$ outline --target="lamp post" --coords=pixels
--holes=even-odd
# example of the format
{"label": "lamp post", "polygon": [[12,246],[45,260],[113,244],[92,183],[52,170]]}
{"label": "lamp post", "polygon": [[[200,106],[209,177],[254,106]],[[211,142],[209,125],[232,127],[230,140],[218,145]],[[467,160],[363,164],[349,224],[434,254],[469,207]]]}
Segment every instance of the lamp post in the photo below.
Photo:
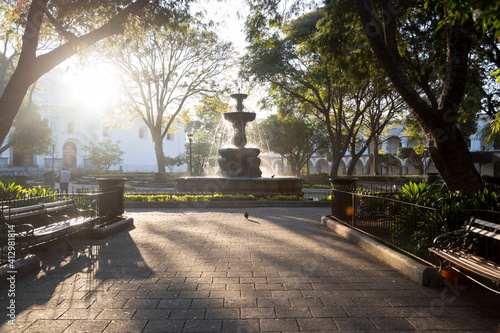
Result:
{"label": "lamp post", "polygon": [[192,139],[193,135],[191,133],[187,135],[189,141],[190,153],[189,172],[189,174],[192,175]]}
{"label": "lamp post", "polygon": [[52,166],[51,179],[51,183],[52,189],[55,185],[55,179],[54,170],[55,148],[55,144],[52,144]]}

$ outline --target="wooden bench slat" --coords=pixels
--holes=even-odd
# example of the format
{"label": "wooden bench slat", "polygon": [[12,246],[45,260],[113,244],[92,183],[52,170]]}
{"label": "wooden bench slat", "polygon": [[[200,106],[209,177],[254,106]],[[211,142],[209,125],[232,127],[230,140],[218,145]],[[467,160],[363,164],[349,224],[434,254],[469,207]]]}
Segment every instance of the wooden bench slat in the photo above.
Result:
{"label": "wooden bench slat", "polygon": [[446,250],[442,249],[430,248],[429,251],[466,270],[489,279],[496,282],[500,282],[500,265],[493,262],[477,256],[472,256],[462,251],[456,252],[458,251]]}
{"label": "wooden bench slat", "polygon": [[473,223],[475,224],[479,224],[485,226],[499,230],[500,230],[500,224],[494,223],[487,221],[486,221],[479,219],[475,219]]}
{"label": "wooden bench slat", "polygon": [[489,231],[485,229],[481,229],[476,227],[472,227],[471,226],[470,231],[480,235],[485,236],[496,239],[496,240],[500,240],[500,234],[499,234],[495,232]]}
{"label": "wooden bench slat", "polygon": [[42,206],[37,206],[32,209],[33,210],[18,212],[20,213],[7,212],[6,214],[4,211],[4,218],[6,221],[10,221],[16,219],[20,219],[32,216],[41,215],[43,215],[45,212]]}
{"label": "wooden bench slat", "polygon": [[70,199],[67,200],[59,201],[44,203],[42,204],[47,208],[57,206],[62,206],[75,204],[74,200]]}

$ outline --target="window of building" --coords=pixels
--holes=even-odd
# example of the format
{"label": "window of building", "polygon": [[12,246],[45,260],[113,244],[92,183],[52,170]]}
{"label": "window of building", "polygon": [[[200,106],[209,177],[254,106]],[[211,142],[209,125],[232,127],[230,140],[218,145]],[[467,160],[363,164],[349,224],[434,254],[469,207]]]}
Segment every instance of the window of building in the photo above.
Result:
{"label": "window of building", "polygon": [[67,133],[74,133],[75,127],[75,126],[74,122],[68,122],[67,127]]}
{"label": "window of building", "polygon": [[140,127],[139,130],[139,138],[141,139],[145,139],[146,137],[146,128],[144,127]]}
{"label": "window of building", "polygon": [[173,141],[174,139],[174,135],[170,133],[167,133],[166,139],[170,141]]}

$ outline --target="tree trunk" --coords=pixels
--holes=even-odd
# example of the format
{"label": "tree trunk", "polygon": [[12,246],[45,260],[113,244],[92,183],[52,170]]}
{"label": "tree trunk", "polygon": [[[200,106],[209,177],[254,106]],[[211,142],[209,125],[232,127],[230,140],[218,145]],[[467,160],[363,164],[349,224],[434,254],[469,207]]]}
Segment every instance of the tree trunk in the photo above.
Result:
{"label": "tree trunk", "polygon": [[330,173],[330,177],[333,178],[339,177],[338,176],[338,174],[341,161],[342,157],[344,157],[339,154],[332,153],[332,165]]}
{"label": "tree trunk", "polygon": [[152,135],[152,139],[153,141],[156,158],[157,159],[158,173],[165,173],[166,166],[165,157],[163,150],[163,141],[161,136],[156,135]]}
{"label": "tree trunk", "polygon": [[[458,24],[448,27],[448,52],[447,69],[439,104],[437,108],[433,107],[420,97],[419,93],[415,90],[406,73],[399,54],[394,46],[397,45],[394,22],[395,18],[385,17],[387,24],[383,25],[371,0],[356,0],[356,6],[368,40],[376,56],[395,88],[407,104],[413,116],[428,139],[431,157],[448,190],[453,191],[461,190],[465,194],[472,195],[482,188],[482,182],[479,174],[474,166],[467,146],[464,139],[457,126],[458,114],[458,109],[464,95],[470,45],[470,39],[464,27]],[[390,8],[384,8],[384,16],[392,15]]]}

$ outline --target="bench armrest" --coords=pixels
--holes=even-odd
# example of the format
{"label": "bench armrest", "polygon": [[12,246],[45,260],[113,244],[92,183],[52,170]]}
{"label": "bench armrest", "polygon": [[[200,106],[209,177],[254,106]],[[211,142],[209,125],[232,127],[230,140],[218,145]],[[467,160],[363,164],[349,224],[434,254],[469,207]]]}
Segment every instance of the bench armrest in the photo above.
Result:
{"label": "bench armrest", "polygon": [[34,227],[30,224],[10,224],[6,223],[4,224],[7,230],[1,230],[5,233],[7,233],[11,230],[18,234],[21,233],[25,232],[28,235],[33,235],[34,231]]}
{"label": "bench armrest", "polygon": [[97,213],[96,210],[92,209],[88,208],[90,209],[77,209],[78,214],[81,216],[93,217],[97,217]]}
{"label": "bench armrest", "polygon": [[464,248],[464,244],[466,248],[469,242],[468,238],[468,234],[465,234],[460,236],[456,235],[441,235],[436,237],[433,241],[433,245],[435,248],[442,249]]}

